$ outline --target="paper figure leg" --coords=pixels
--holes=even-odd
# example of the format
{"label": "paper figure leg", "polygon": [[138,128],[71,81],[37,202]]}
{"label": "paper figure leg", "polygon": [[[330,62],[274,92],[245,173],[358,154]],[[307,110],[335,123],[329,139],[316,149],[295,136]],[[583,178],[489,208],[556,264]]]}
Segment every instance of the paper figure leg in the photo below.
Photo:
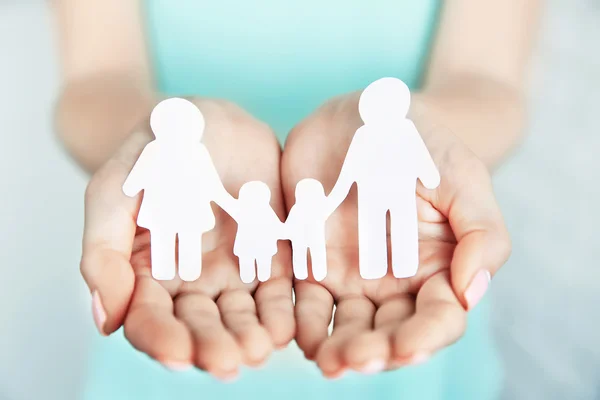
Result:
{"label": "paper figure leg", "polygon": [[414,200],[401,210],[393,209],[390,212],[391,232],[390,231],[391,239],[392,267],[393,273],[396,278],[405,278],[414,276],[417,272],[419,261],[418,220],[415,200]]}
{"label": "paper figure leg", "polygon": [[195,281],[200,277],[202,268],[202,233],[181,233],[178,235],[179,241],[179,275],[182,280],[187,281]]}
{"label": "paper figure leg", "polygon": [[249,283],[253,282],[256,276],[255,260],[251,258],[240,257],[239,261],[240,271],[240,277],[243,283]]}
{"label": "paper figure leg", "polygon": [[307,279],[308,275],[307,247],[303,246],[295,245],[292,242],[293,258],[293,270],[295,278],[301,280]]}
{"label": "paper figure leg", "polygon": [[176,237],[175,233],[169,233],[152,230],[150,234],[151,246],[151,266],[153,278],[157,280],[170,280],[174,279],[176,274],[175,255],[175,251]]}
{"label": "paper figure leg", "polygon": [[381,278],[387,274],[388,267],[387,250],[387,236],[386,211],[380,208],[370,209],[361,208],[361,203],[359,199],[358,221],[359,251],[359,265],[361,277],[365,279],[377,279]]}
{"label": "paper figure leg", "polygon": [[311,263],[312,272],[315,280],[317,281],[321,281],[326,278],[327,272],[326,246],[324,242],[316,244],[310,247]]}
{"label": "paper figure leg", "polygon": [[258,259],[257,262],[257,271],[258,279],[260,282],[264,282],[268,280],[270,278],[271,272],[272,261],[272,257],[268,257],[266,258]]}

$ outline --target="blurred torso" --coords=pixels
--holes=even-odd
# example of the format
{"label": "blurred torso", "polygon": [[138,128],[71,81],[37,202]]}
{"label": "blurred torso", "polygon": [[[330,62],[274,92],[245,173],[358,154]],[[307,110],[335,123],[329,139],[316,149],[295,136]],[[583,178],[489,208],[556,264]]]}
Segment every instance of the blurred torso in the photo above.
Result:
{"label": "blurred torso", "polygon": [[[270,124],[282,142],[291,128],[329,98],[362,88],[382,76],[394,76],[402,79],[412,88],[417,88],[429,50],[430,39],[435,27],[440,0],[374,0],[370,1],[316,0],[295,1],[263,0],[249,1],[145,0],[145,8],[149,51],[159,88],[166,95],[189,95],[224,98],[238,104],[260,119]],[[496,363],[486,319],[487,308],[484,301],[470,316],[469,330],[464,340],[436,357],[426,365],[373,376],[354,375],[339,382],[325,380],[314,364],[304,359],[300,350],[293,344],[285,351],[274,354],[267,367],[261,371],[245,371],[236,385],[216,385],[211,378],[196,371],[173,375],[144,355],[135,353],[122,335],[100,341],[93,360],[86,400],[127,398],[131,399],[194,398],[273,398],[302,399],[339,398],[352,399],[367,398],[486,399],[496,391],[501,374]]]}
{"label": "blurred torso", "polygon": [[292,126],[329,98],[362,88],[382,76],[397,76],[413,88],[418,85],[429,50],[430,39],[435,26],[439,0],[384,0],[362,1],[321,0],[291,1],[261,0],[246,2],[234,0],[214,1],[180,0],[175,4],[168,0],[148,0],[146,12],[151,53],[160,88],[170,94],[183,94],[225,98],[239,104],[252,114],[270,124],[282,140]]}

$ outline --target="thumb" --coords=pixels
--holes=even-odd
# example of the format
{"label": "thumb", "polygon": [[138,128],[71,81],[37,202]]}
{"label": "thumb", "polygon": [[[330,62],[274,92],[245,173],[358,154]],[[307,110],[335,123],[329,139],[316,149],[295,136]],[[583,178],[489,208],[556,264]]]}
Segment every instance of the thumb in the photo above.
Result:
{"label": "thumb", "polygon": [[86,190],[85,201],[85,222],[83,240],[82,257],[80,266],[81,272],[92,294],[92,311],[98,330],[104,335],[112,333],[122,325],[133,292],[135,277],[130,262],[133,243],[137,227],[135,220],[139,207],[139,195],[135,198],[129,198],[122,191],[122,185],[143,148],[152,139],[148,133],[139,132],[131,135],[113,158],[108,161],[92,178]]}
{"label": "thumb", "polygon": [[473,309],[487,291],[492,277],[507,260],[510,253],[510,241],[507,235],[494,231],[475,229],[461,237],[457,244],[451,264],[451,278],[453,287],[457,295],[467,310]]}
{"label": "thumb", "polygon": [[486,169],[482,166],[480,171],[471,171],[468,185],[461,185],[452,197],[448,214],[449,221],[457,241],[451,265],[451,279],[454,290],[457,296],[468,310],[472,309],[481,299],[487,290],[492,276],[500,269],[509,258],[511,250],[510,238],[494,196],[490,176]]}

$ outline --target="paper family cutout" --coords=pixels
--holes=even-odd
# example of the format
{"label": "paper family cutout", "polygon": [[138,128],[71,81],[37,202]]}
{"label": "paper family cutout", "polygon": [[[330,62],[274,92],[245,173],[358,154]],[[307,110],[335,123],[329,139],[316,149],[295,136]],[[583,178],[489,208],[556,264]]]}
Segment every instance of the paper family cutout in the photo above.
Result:
{"label": "paper family cutout", "polygon": [[296,279],[306,279],[308,275],[308,255],[310,251],[312,275],[318,282],[326,278],[327,268],[325,225],[328,218],[346,198],[353,184],[358,184],[358,235],[360,276],[366,279],[378,279],[386,275],[388,270],[387,219],[389,212],[392,272],[397,279],[416,275],[419,261],[416,191],[417,178],[428,189],[435,189],[440,183],[439,173],[415,126],[407,117],[410,101],[410,90],[400,79],[382,78],[372,83],[362,92],[359,103],[359,112],[364,124],[357,131],[350,145],[337,182],[330,194],[326,196],[322,184],[313,178],[299,181],[295,191],[296,201],[283,224],[270,205],[271,192],[265,183],[256,181],[248,182],[241,187],[238,200],[231,196],[223,186],[206,147],[201,142],[205,123],[202,113],[192,102],[179,98],[170,98],[159,103],[151,113],[150,124],[156,138],[145,147],[123,186],[124,193],[131,198],[144,190],[137,224],[150,230],[152,275],[156,280],[172,280],[176,274],[176,239],[178,239],[178,274],[183,281],[194,281],[200,277],[202,266],[202,235],[215,227],[215,219],[210,202],[215,202],[238,223],[233,252],[239,258],[240,278],[245,283],[269,280],[272,260],[277,251],[277,240],[292,240],[293,269]]}

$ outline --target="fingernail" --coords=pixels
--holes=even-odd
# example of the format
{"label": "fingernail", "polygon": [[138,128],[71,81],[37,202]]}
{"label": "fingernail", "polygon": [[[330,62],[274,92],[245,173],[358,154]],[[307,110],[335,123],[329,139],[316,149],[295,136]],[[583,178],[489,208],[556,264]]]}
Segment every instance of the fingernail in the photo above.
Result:
{"label": "fingernail", "polygon": [[233,372],[226,373],[222,375],[218,376],[216,376],[218,380],[219,380],[224,383],[230,383],[234,382],[238,379],[238,375],[239,376],[237,371],[233,371]]}
{"label": "fingernail", "polygon": [[314,356],[313,352],[306,352],[306,351],[302,353],[304,353],[304,357],[308,360],[311,361],[315,361],[315,354]]}
{"label": "fingernail", "polygon": [[329,376],[329,379],[333,380],[337,380],[341,379],[345,376],[347,371],[344,368],[336,373]]}
{"label": "fingernail", "polygon": [[475,276],[471,282],[469,286],[465,292],[465,298],[469,310],[473,309],[480,301],[483,297],[488,289],[491,278],[489,271],[485,270],[480,270]]}
{"label": "fingernail", "polygon": [[192,365],[188,362],[175,361],[163,360],[159,360],[160,363],[165,367],[170,370],[177,372],[185,371],[191,369]]}
{"label": "fingernail", "polygon": [[248,363],[248,367],[253,368],[251,369],[259,370],[263,368],[266,364],[266,359],[264,359],[256,362]]}
{"label": "fingernail", "polygon": [[97,291],[95,289],[92,294],[92,309],[94,321],[97,328],[99,332],[102,336],[107,336],[103,329],[103,327],[106,321],[106,313],[101,301],[100,297]]}
{"label": "fingernail", "polygon": [[407,365],[414,366],[419,365],[424,363],[430,358],[429,354],[425,353],[417,353],[414,355],[408,360]]}
{"label": "fingernail", "polygon": [[373,374],[381,372],[385,367],[385,361],[381,360],[373,360],[368,363],[363,367],[361,368],[360,372],[364,374]]}

